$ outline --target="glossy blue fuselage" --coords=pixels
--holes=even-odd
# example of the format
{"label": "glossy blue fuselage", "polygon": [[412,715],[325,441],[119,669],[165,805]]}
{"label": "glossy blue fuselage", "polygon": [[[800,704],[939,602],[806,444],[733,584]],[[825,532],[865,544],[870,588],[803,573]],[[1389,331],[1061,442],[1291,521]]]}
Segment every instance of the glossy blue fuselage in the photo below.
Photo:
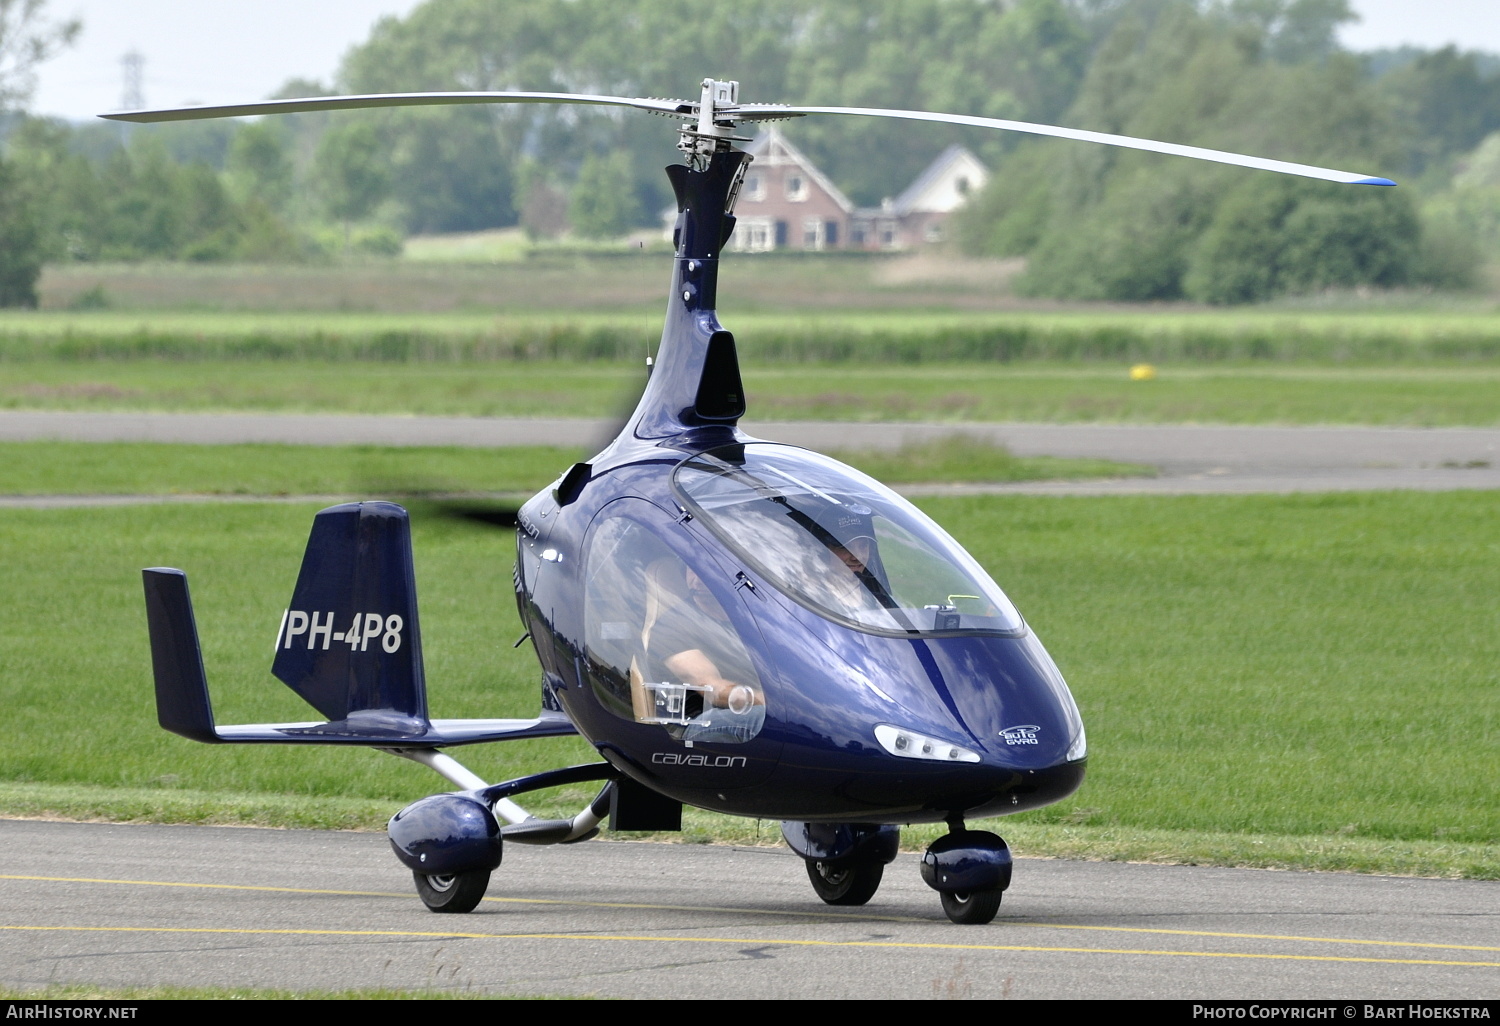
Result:
{"label": "glossy blue fuselage", "polygon": [[[663,341],[643,398],[623,433],[603,452],[527,503],[520,512],[516,582],[521,612],[544,671],[544,705],[563,710],[606,759],[637,781],[686,804],[727,813],[781,820],[875,823],[927,822],[1021,811],[1058,801],[1079,787],[1084,773],[1077,715],[1060,677],[1028,627],[1016,632],[896,636],[858,630],[824,617],[759,575],[692,516],[673,486],[673,471],[684,459],[721,446],[754,441],[736,427],[743,404],[732,342],[713,313],[719,251],[734,225],[728,206],[744,155],[724,152],[703,171],[669,168],[679,202],[675,267]],[[747,651],[764,690],[764,724],[752,739],[739,743],[683,742],[655,723],[636,722],[601,699],[600,668],[591,658],[584,613],[592,544],[600,525],[618,518],[640,527],[697,575],[712,593]],[[882,747],[873,731],[881,724],[911,731],[978,755],[978,761],[958,762],[897,757]],[[780,446],[794,461],[803,450]]]}

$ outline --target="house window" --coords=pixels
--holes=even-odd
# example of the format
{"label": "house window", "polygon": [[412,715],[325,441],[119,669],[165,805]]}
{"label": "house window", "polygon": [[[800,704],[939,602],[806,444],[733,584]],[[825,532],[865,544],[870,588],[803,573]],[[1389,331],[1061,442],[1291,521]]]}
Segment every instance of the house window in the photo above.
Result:
{"label": "house window", "polygon": [[831,248],[839,246],[839,226],[837,221],[827,221],[824,226],[824,245]]}
{"label": "house window", "polygon": [[807,199],[807,188],[805,176],[798,174],[792,174],[787,177],[785,184],[786,198],[790,201],[803,201]]}
{"label": "house window", "polygon": [[746,177],[744,184],[744,198],[751,201],[761,201],[765,199],[765,181],[763,176],[759,174],[751,174]]}
{"label": "house window", "polygon": [[941,222],[936,221],[928,224],[925,229],[924,234],[924,238],[927,243],[934,243],[941,242],[943,238],[943,226]]}
{"label": "house window", "polygon": [[774,227],[771,219],[764,217],[744,217],[738,221],[731,239],[730,246],[733,250],[751,252],[764,252],[773,249]]}
{"label": "house window", "polygon": [[955,183],[957,191],[960,195],[965,196],[969,194],[971,187],[971,183],[967,177],[959,177]]}

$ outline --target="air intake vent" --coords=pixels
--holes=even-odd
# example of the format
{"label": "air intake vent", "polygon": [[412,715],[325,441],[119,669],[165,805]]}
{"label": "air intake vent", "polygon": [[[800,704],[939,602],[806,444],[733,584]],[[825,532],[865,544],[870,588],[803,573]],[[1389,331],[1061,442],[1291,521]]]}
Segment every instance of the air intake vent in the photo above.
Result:
{"label": "air intake vent", "polygon": [[729,331],[717,331],[709,339],[703,371],[695,403],[695,413],[705,420],[727,422],[737,421],[744,413],[746,409],[734,338]]}

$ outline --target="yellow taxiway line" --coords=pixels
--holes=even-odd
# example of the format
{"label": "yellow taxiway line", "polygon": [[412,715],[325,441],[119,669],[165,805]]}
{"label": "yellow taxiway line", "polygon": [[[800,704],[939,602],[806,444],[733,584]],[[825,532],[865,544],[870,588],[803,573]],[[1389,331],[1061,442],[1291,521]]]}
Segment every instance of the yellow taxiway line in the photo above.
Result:
{"label": "yellow taxiway line", "polygon": [[181,935],[234,935],[502,940],[540,940],[666,943],[704,943],[791,947],[856,948],[1098,954],[1387,964],[1487,968],[1500,968],[1500,962],[1476,962],[1248,952],[1203,952],[1163,949],[1138,949],[884,941],[849,941],[782,938],[746,938],[675,935],[564,933],[486,933],[459,931],[411,931],[193,927],[189,928],[105,926],[24,926],[0,925],[0,931],[174,934]]}
{"label": "yellow taxiway line", "polygon": [[[666,940],[701,940],[726,943],[759,943],[763,941],[726,938],[624,936],[585,934],[495,934],[454,931],[327,931],[292,929],[243,930],[224,928],[69,927],[0,926],[0,930],[61,930],[143,932],[288,934],[479,938],[488,939],[576,939],[661,941]],[[1500,967],[1500,963],[1435,961],[1329,956],[995,945],[894,942],[781,940],[762,943],[810,945],[1133,954],[1175,954],[1194,957],[1231,957]],[[1488,952],[1500,952],[1500,947],[1422,942],[1094,925],[1006,921],[1002,925],[1030,928],[1311,943]],[[638,910],[705,912],[854,921],[933,923],[929,918],[874,915],[847,912],[793,911],[640,903],[616,903],[506,897],[490,897],[483,900],[496,903]],[[340,896],[408,898],[404,893],[187,882],[0,874],[0,880],[117,885]]]}

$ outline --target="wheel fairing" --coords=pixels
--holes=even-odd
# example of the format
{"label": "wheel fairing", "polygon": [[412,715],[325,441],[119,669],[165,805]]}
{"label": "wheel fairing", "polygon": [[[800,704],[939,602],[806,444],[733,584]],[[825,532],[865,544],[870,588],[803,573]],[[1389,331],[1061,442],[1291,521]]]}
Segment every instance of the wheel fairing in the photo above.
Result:
{"label": "wheel fairing", "polygon": [[388,825],[389,840],[397,857],[408,869],[427,875],[453,875],[476,871],[492,871],[501,864],[503,849],[500,827],[491,810],[481,802],[460,794],[441,794],[418,800],[395,815]]}
{"label": "wheel fairing", "polygon": [[921,869],[922,880],[936,891],[953,893],[999,892],[1009,887],[1012,869],[1011,854],[1005,842],[999,836],[987,831],[959,831],[944,836],[933,843],[924,854]]}

